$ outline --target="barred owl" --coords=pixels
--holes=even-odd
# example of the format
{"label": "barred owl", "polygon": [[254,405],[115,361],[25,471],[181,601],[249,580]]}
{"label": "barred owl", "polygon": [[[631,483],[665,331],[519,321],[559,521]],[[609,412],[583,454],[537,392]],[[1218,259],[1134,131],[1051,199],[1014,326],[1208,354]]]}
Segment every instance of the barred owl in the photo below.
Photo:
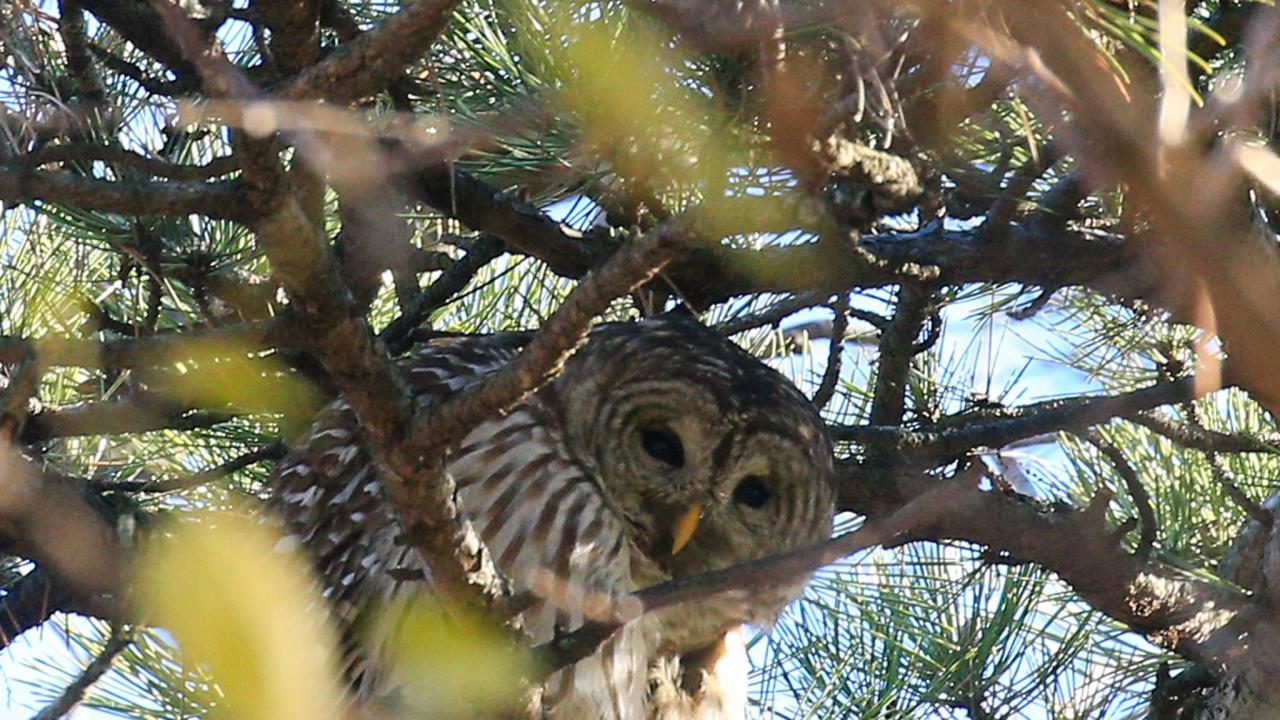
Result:
{"label": "barred owl", "polygon": [[[666,316],[637,323],[600,324],[555,380],[504,415],[480,424],[448,452],[444,468],[456,483],[459,506],[514,589],[538,598],[521,616],[531,642],[541,643],[590,619],[588,597],[620,596],[665,580],[740,563],[819,541],[830,534],[833,501],[830,440],[812,405],[780,375],[689,317]],[[633,620],[592,655],[550,677],[542,689],[542,711],[547,718],[740,718],[745,714],[747,661],[741,619],[768,626],[804,586],[801,580],[727,603],[723,597],[675,607]],[[398,526],[350,407],[339,401],[329,406],[272,477],[274,503],[291,533],[310,552],[339,620],[353,618],[364,605],[414,589],[404,569],[426,570],[399,536]],[[438,340],[421,346],[400,363],[421,408],[468,386],[511,360],[529,336],[514,333]],[[353,682],[369,684],[376,661],[351,670]]]}

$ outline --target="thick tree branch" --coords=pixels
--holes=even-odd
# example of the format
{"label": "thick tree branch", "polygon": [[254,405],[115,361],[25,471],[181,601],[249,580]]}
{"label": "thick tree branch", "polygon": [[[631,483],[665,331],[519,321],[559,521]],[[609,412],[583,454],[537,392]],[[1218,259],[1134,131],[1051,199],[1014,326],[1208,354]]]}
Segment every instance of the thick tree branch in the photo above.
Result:
{"label": "thick tree branch", "polygon": [[233,181],[207,183],[187,181],[154,182],[132,181],[107,181],[69,173],[24,169],[6,169],[0,165],[0,203],[15,204],[36,201],[74,206],[82,210],[101,211],[134,216],[202,214],[206,217],[243,221],[248,220],[247,209],[239,184]]}
{"label": "thick tree branch", "polygon": [[360,35],[338,47],[323,60],[306,68],[275,94],[282,99],[299,99],[322,98],[335,102],[356,100],[381,91],[402,74],[408,66],[426,53],[444,29],[458,0],[413,0],[402,9],[384,20],[375,28]]}
{"label": "thick tree branch", "polygon": [[433,163],[413,174],[405,184],[417,199],[458,220],[476,231],[490,234],[503,240],[511,250],[535,257],[546,263],[554,272],[567,277],[580,277],[610,254],[617,246],[605,231],[596,231],[587,236],[551,219],[532,205],[505,194],[483,181],[450,166]]}
{"label": "thick tree branch", "polygon": [[[922,539],[958,539],[987,546],[1017,561],[1034,562],[1056,573],[1095,608],[1190,659],[1218,668],[1257,662],[1274,671],[1280,659],[1274,652],[1274,642],[1280,639],[1276,618],[1253,607],[1248,595],[1235,588],[1154,560],[1144,561],[1125,552],[1104,519],[1109,496],[1101,493],[1083,511],[1061,506],[1043,507],[1021,498],[994,492],[974,492],[956,502],[937,522],[922,533]],[[1241,646],[1238,637],[1252,637],[1254,641]]]}

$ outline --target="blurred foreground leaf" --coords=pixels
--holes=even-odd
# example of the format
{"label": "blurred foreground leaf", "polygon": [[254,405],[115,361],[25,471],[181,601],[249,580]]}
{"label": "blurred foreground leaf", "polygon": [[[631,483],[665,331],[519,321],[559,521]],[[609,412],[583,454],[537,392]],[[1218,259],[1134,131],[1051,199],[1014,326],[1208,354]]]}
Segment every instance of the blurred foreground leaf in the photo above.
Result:
{"label": "blurred foreground leaf", "polygon": [[513,705],[519,701],[523,686],[521,681],[529,667],[529,657],[483,619],[457,612],[447,613],[429,598],[422,597],[408,602],[390,604],[379,612],[370,627],[374,636],[388,638],[386,652],[394,675],[401,684],[402,699],[411,711],[409,717],[473,717],[479,713]]}
{"label": "blurred foreground leaf", "polygon": [[335,660],[336,634],[323,613],[323,605],[301,559],[273,551],[277,540],[268,529],[246,517],[222,514],[203,516],[200,521],[175,523],[146,550],[138,563],[140,599],[151,620],[171,631],[191,661],[206,666],[226,696],[218,711],[234,718],[277,720],[292,718],[315,720],[341,717],[346,704],[339,686]]}

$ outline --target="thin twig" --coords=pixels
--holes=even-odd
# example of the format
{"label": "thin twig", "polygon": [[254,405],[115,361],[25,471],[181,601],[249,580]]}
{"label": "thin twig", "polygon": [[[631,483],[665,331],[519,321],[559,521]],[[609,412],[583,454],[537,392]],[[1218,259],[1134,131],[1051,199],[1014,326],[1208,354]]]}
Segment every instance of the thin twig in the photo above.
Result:
{"label": "thin twig", "polygon": [[825,407],[834,395],[841,370],[845,335],[848,325],[848,292],[839,295],[832,307],[834,314],[828,352],[827,362],[822,379],[812,398],[813,405],[820,411]]}
{"label": "thin twig", "polygon": [[828,426],[833,439],[881,447],[897,453],[910,452],[914,457],[927,458],[953,457],[978,447],[1000,448],[1016,441],[1060,431],[1080,431],[1115,417],[1137,417],[1154,407],[1181,402],[1191,397],[1196,388],[1194,378],[1182,378],[1133,391],[1107,396],[1071,397],[1018,406],[968,412],[947,416],[921,430],[908,430],[896,425]]}
{"label": "thin twig", "polygon": [[790,315],[807,308],[818,304],[827,298],[823,293],[805,292],[784,299],[758,312],[731,319],[719,324],[714,327],[716,331],[726,336],[730,336],[762,326],[773,326]]}
{"label": "thin twig", "polygon": [[1181,446],[1206,452],[1246,453],[1252,452],[1273,454],[1280,453],[1280,435],[1269,433],[1254,435],[1243,433],[1224,433],[1207,429],[1196,423],[1177,423],[1165,415],[1155,412],[1143,412],[1127,419],[1171,440]]}
{"label": "thin twig", "polygon": [[234,157],[227,156],[216,158],[202,165],[184,165],[145,156],[114,145],[101,145],[89,143],[64,143],[55,145],[47,145],[15,158],[12,162],[34,168],[53,163],[101,161],[115,163],[138,170],[146,174],[177,180],[192,181],[205,180],[238,171],[239,163]]}
{"label": "thin twig", "polygon": [[164,396],[140,394],[121,401],[90,402],[62,408],[46,408],[30,416],[21,437],[21,444],[30,445],[40,443],[52,438],[88,435],[148,432],[162,429],[187,430],[211,427],[231,421],[236,415],[230,412],[203,411],[198,408],[174,403]]}
{"label": "thin twig", "polygon": [[[1275,522],[1272,514],[1242,491],[1232,478],[1229,469],[1221,459],[1217,449],[1207,449],[1206,453],[1211,466],[1211,474],[1216,483],[1221,487],[1231,500],[1237,504],[1249,517],[1268,529]],[[1181,406],[1192,427],[1207,435],[1210,431],[1205,428],[1197,407],[1191,402],[1185,402]]]}
{"label": "thin twig", "polygon": [[452,297],[465,288],[482,268],[505,252],[505,245],[495,237],[485,235],[477,239],[471,246],[466,255],[444,271],[442,275],[408,302],[402,314],[385,327],[379,336],[393,351],[401,347],[402,341],[434,311],[448,302]]}
{"label": "thin twig", "polygon": [[1053,142],[1042,147],[1037,156],[1031,159],[1011,177],[1006,188],[991,206],[987,214],[985,226],[991,232],[1002,232],[1014,218],[1017,208],[1034,183],[1061,158]]}
{"label": "thin twig", "polygon": [[106,490],[137,493],[169,493],[193,488],[223,479],[240,470],[266,460],[277,460],[283,457],[288,448],[281,442],[276,442],[248,452],[212,468],[180,477],[165,480],[131,481],[95,480],[89,485],[94,489],[100,491]]}
{"label": "thin twig", "polygon": [[117,656],[134,641],[134,629],[130,626],[113,625],[111,634],[101,650],[85,667],[82,671],[63,691],[55,700],[34,716],[32,720],[57,720],[67,715],[83,700],[88,691],[110,668]]}
{"label": "thin twig", "polygon": [[1135,470],[1125,457],[1122,451],[1094,429],[1083,434],[1085,438],[1101,452],[1112,464],[1124,482],[1137,510],[1140,522],[1138,546],[1134,549],[1136,556],[1142,561],[1150,557],[1158,532],[1157,518],[1153,509],[1150,494],[1143,485]]}

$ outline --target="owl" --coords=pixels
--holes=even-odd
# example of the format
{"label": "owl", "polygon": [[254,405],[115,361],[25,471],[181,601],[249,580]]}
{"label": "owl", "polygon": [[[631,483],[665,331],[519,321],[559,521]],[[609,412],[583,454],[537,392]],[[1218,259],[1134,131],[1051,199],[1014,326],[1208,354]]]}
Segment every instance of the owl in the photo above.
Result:
{"label": "owl", "polygon": [[[795,549],[828,538],[833,514],[832,445],[813,406],[785,378],[687,315],[667,315],[632,323],[599,324],[554,380],[503,415],[488,419],[448,450],[443,467],[455,484],[459,506],[514,591],[533,599],[520,618],[531,643],[541,644],[592,619],[603,599],[618,598],[651,585]],[[742,620],[768,627],[786,604],[800,594],[807,577],[748,596],[708,598],[642,616],[629,623],[588,657],[550,676],[540,691],[543,717],[620,720],[741,718],[746,712],[747,662]],[[329,406],[272,475],[272,502],[294,541],[308,550],[339,622],[349,622],[368,606],[429,587],[427,568],[405,542],[352,409],[339,400]],[[439,339],[417,347],[398,363],[422,409],[476,383],[517,356],[529,333]],[[366,695],[381,692],[376,651],[366,643],[347,668],[352,682]]]}

